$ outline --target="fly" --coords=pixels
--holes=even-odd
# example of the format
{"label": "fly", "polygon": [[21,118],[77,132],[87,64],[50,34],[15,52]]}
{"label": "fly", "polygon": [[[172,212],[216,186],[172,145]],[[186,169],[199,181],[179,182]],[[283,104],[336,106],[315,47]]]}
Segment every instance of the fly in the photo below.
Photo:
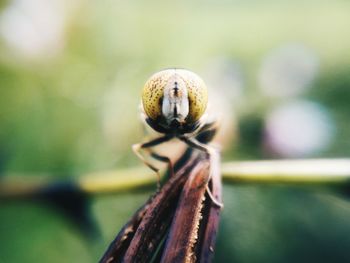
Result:
{"label": "fly", "polygon": [[[210,156],[218,151],[208,144],[216,132],[216,122],[208,120],[206,110],[207,112],[208,97],[207,88],[203,80],[196,74],[190,71],[183,69],[166,69],[152,75],[143,88],[141,114],[143,121],[155,130],[163,135],[150,141],[143,143],[134,144],[132,148],[136,155],[150,168],[157,173],[159,186],[160,178],[159,169],[147,160],[141,152],[144,151],[148,152],[150,156],[157,160],[168,163],[170,173],[173,173],[173,164],[169,157],[159,155],[152,150],[153,147],[176,138],[182,141],[192,148],[205,152]],[[207,191],[210,197],[215,204],[221,207],[224,206],[213,197],[207,184]],[[208,179],[211,179],[211,171]],[[198,138],[207,138],[200,140]]]}

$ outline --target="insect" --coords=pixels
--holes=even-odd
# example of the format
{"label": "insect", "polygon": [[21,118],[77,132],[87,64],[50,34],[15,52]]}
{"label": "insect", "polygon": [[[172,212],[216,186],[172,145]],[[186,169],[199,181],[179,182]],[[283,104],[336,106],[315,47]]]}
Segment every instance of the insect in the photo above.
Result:
{"label": "insect", "polygon": [[[150,156],[159,161],[166,162],[172,174],[173,168],[172,161],[168,157],[159,155],[151,148],[175,138],[177,138],[185,143],[190,147],[197,149],[206,153],[210,156],[218,151],[208,144],[214,136],[217,130],[216,121],[209,120],[207,112],[208,98],[207,88],[204,82],[199,76],[192,72],[184,69],[166,69],[152,75],[143,88],[141,105],[141,116],[144,122],[156,131],[162,135],[159,137],[144,143],[134,144],[132,148],[136,155],[149,167],[158,174],[158,189],[160,180],[159,169],[149,162],[145,158],[141,151],[149,152]],[[210,197],[216,205],[222,207],[222,204],[213,197],[207,185],[207,191]]]}

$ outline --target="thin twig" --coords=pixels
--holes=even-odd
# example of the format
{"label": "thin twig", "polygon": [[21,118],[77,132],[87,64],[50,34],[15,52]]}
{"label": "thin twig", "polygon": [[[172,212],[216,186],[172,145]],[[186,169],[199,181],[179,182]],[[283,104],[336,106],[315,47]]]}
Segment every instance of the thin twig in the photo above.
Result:
{"label": "thin twig", "polygon": [[222,165],[223,179],[228,183],[244,183],[267,184],[275,183],[292,184],[341,184],[348,183],[350,179],[350,159],[311,159],[307,160],[285,160],[257,161],[235,162],[225,163]]}
{"label": "thin twig", "polygon": [[[308,159],[304,160],[281,160],[259,161],[227,162],[222,164],[222,176],[225,183],[234,184],[238,183],[253,184],[268,184],[281,183],[285,184],[334,185],[342,185],[347,184],[350,180],[350,159]],[[90,194],[110,194],[139,189],[146,186],[155,185],[156,178],[150,169],[145,168],[136,168],[97,172],[92,174],[83,175],[71,182],[84,192]],[[4,176],[0,177],[0,198],[26,197],[45,187],[57,183],[49,180],[49,177],[41,178],[27,176]]]}

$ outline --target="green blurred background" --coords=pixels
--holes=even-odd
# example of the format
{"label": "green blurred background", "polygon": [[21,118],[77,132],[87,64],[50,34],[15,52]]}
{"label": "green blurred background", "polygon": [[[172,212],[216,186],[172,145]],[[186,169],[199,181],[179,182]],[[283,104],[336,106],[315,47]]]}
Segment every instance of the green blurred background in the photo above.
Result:
{"label": "green blurred background", "polygon": [[[13,174],[46,175],[52,178],[69,178],[86,173],[140,165],[139,161],[131,152],[130,145],[141,140],[143,134],[138,115],[138,106],[142,85],[152,73],[167,67],[184,67],[198,73],[225,100],[225,110],[238,134],[223,153],[223,160],[282,158],[345,157],[350,155],[350,15],[350,2],[344,1],[107,1],[16,0],[1,2],[0,18],[0,171],[4,177]],[[339,192],[280,186],[236,186],[228,185],[223,188],[225,203],[216,250],[215,262],[347,262],[350,250],[350,204]],[[88,241],[58,212],[32,202],[0,202],[0,262],[96,262],[124,223],[152,192],[146,191],[92,199],[92,215],[101,232],[101,237],[95,242]],[[237,125],[233,121],[233,111],[237,119]]]}

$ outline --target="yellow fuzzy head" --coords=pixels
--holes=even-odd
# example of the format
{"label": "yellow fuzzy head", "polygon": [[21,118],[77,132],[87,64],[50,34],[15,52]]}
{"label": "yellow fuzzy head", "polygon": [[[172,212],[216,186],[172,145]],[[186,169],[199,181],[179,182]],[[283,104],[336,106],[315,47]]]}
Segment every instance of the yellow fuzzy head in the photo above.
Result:
{"label": "yellow fuzzy head", "polygon": [[[163,117],[169,119],[181,119],[183,118],[186,123],[192,123],[200,119],[206,110],[208,98],[206,86],[202,79],[194,73],[190,71],[182,69],[168,69],[156,73],[147,81],[143,89],[142,98],[142,102],[145,114],[154,121],[159,117]],[[173,110],[175,110],[175,117],[173,114]],[[176,114],[179,114],[178,118]]]}

